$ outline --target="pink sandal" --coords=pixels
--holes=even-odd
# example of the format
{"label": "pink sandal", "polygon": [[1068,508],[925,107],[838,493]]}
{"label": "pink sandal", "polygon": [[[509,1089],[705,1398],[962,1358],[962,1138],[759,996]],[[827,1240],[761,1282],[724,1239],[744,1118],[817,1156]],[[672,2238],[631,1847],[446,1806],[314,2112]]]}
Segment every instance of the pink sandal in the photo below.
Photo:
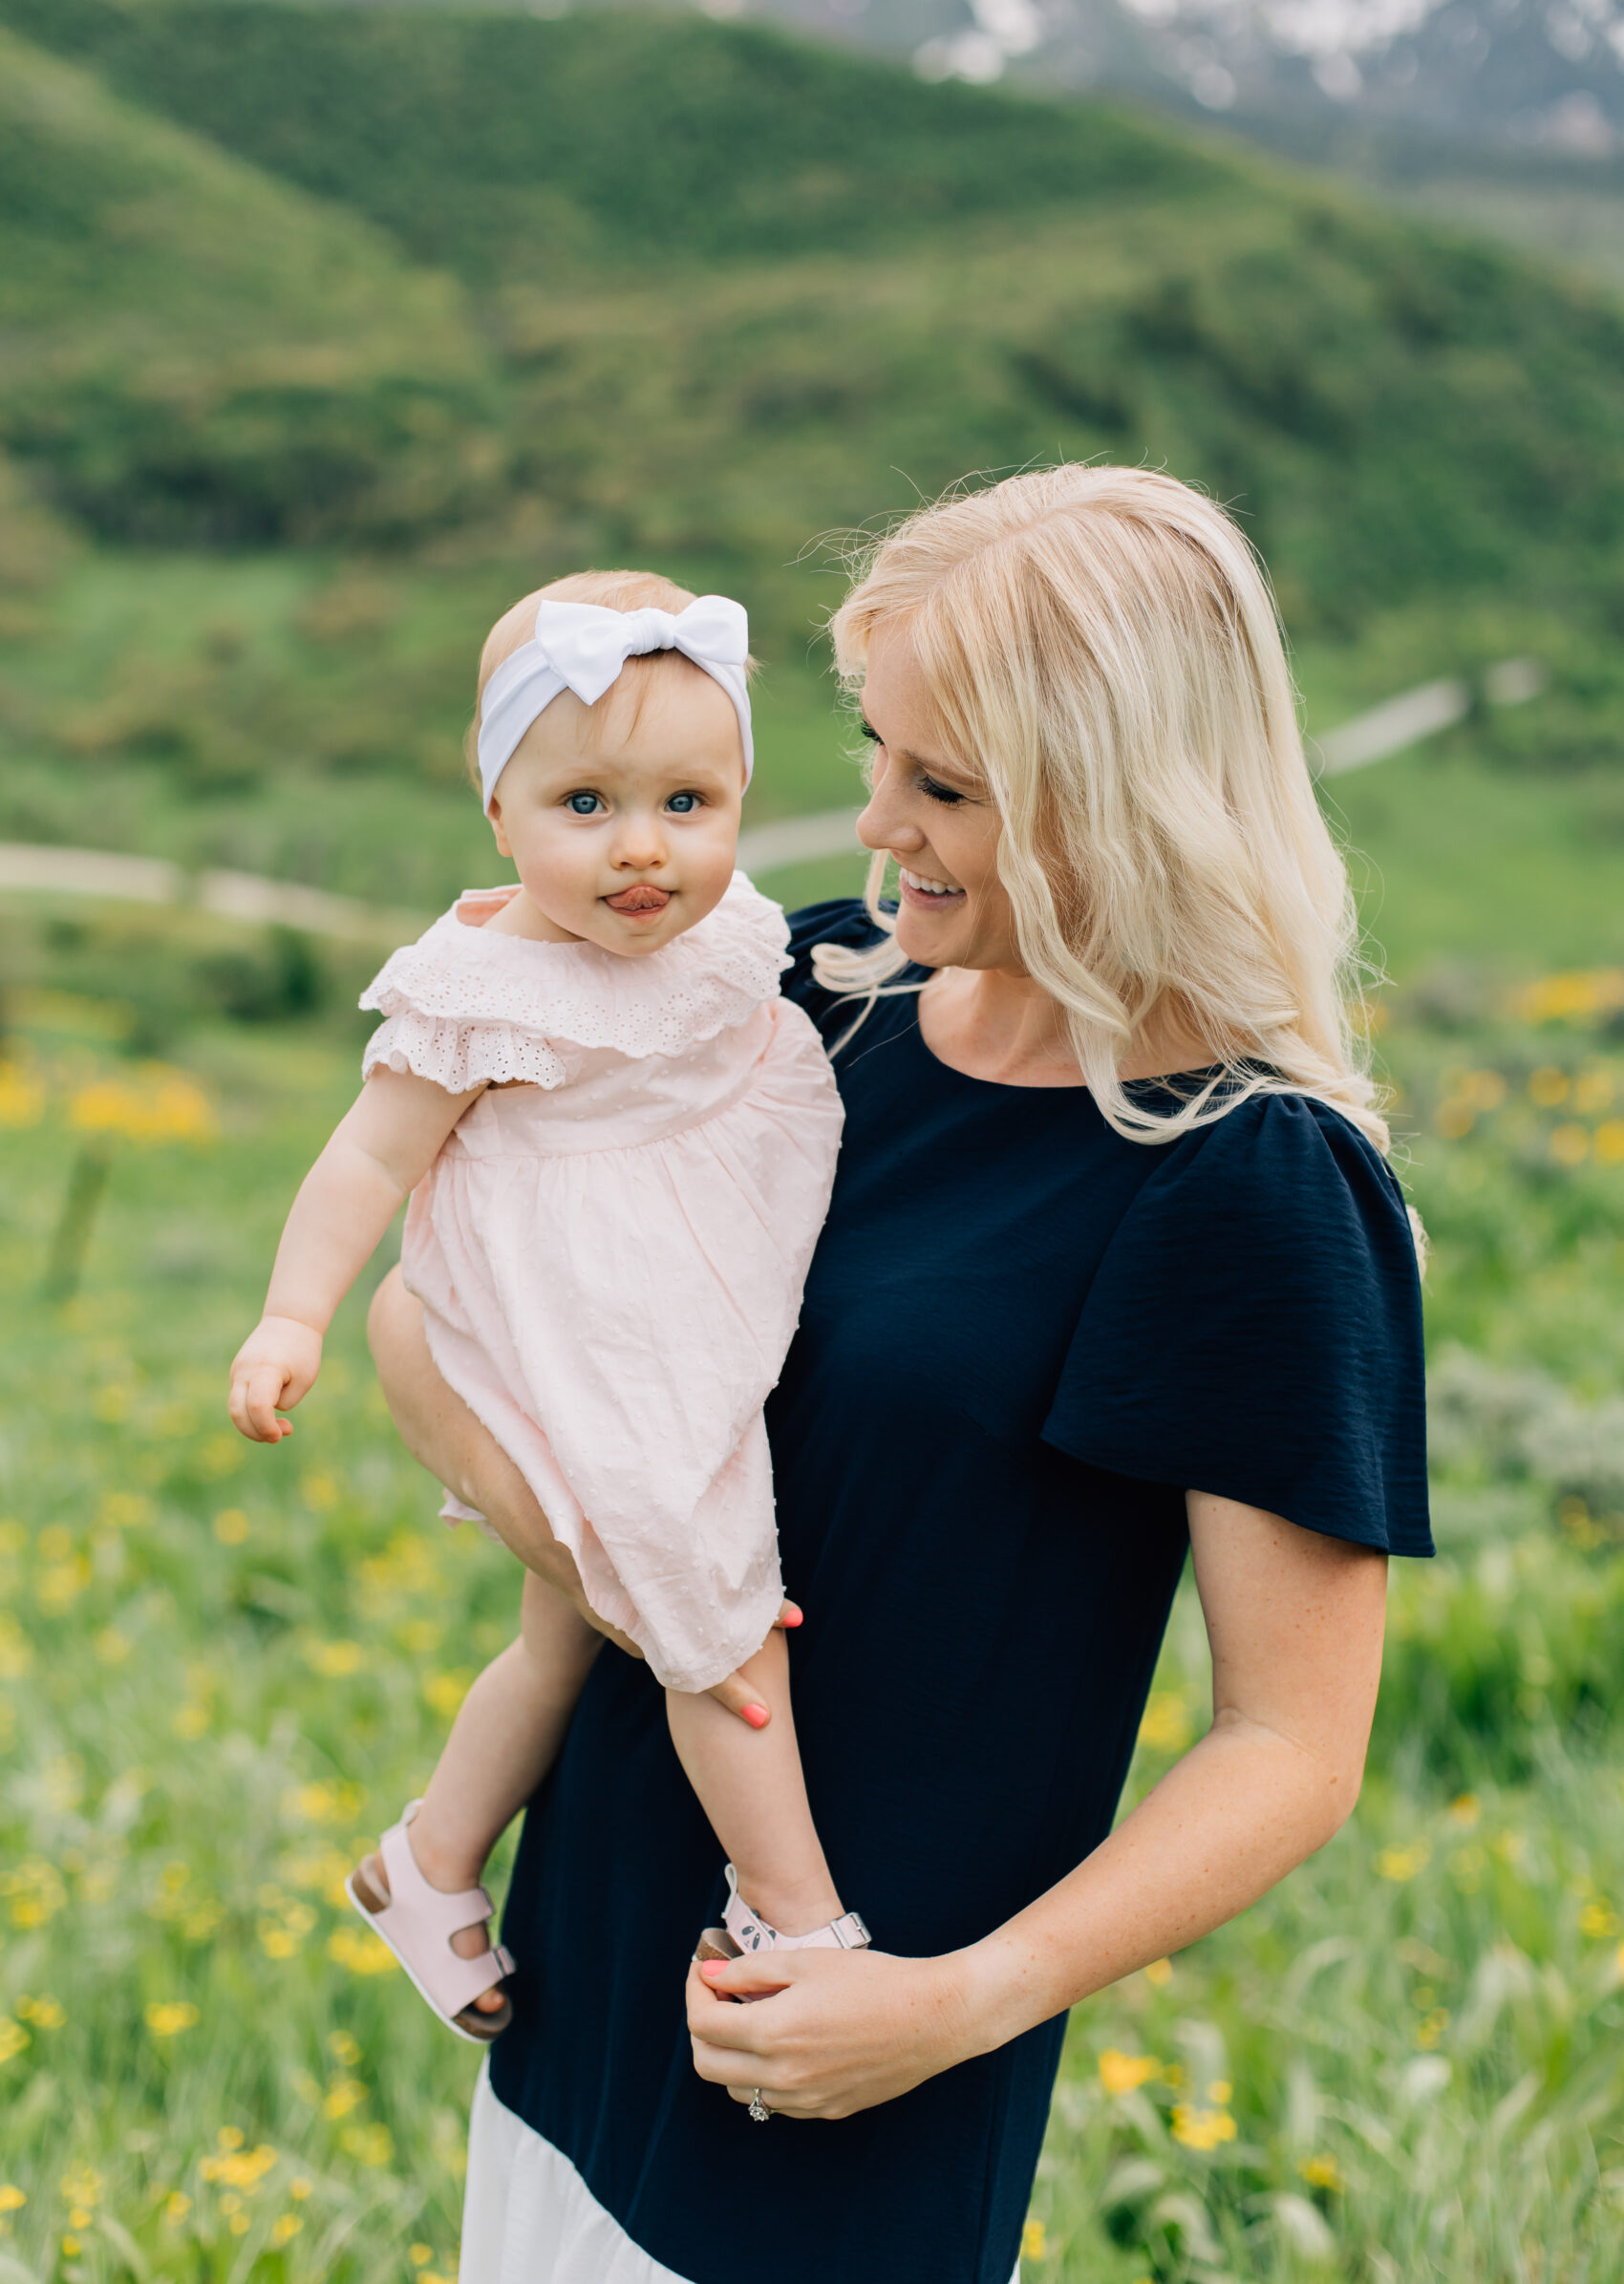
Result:
{"label": "pink sandal", "polygon": [[473,2002],[514,1972],[514,1961],[501,1943],[466,1958],[450,1948],[453,1934],[491,1920],[495,1908],[482,1885],[455,1894],[436,1890],[423,1876],[412,1850],[407,1830],[421,1804],[415,1800],[407,1804],[399,1823],[385,1832],[378,1846],[389,1886],[388,1897],[378,1896],[358,1868],[346,1881],[346,1891],[355,1909],[391,1950],[424,2000],[446,2026],[470,2042],[488,2044],[507,2027],[514,2013],[509,1999],[494,2012],[481,2012]]}
{"label": "pink sandal", "polygon": [[872,1938],[860,1915],[852,1911],[804,1935],[788,1935],[775,1929],[747,1904],[739,1893],[735,1867],[730,1863],[725,1867],[729,1891],[723,1927],[704,1930],[694,1954],[697,1961],[727,1960],[769,1951],[790,1952],[814,1948],[859,1949],[870,1947]]}

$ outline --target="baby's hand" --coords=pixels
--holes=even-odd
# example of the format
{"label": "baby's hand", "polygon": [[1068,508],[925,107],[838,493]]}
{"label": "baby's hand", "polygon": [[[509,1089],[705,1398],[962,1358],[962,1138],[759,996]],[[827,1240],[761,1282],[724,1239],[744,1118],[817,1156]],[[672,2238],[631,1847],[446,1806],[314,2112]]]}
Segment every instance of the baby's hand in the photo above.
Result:
{"label": "baby's hand", "polygon": [[323,1346],[321,1335],[297,1319],[267,1315],[244,1344],[233,1361],[228,1407],[233,1423],[248,1439],[275,1444],[293,1432],[291,1422],[277,1417],[278,1409],[291,1410],[310,1388],[318,1375]]}

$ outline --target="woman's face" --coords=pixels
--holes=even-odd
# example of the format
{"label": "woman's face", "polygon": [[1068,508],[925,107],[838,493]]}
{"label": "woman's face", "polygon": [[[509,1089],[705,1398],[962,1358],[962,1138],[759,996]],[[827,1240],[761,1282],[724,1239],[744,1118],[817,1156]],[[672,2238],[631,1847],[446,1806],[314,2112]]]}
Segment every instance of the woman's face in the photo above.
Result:
{"label": "woman's face", "polygon": [[895,940],[910,960],[933,969],[1021,969],[1009,898],[995,867],[1000,820],[975,769],[950,753],[934,722],[930,694],[905,627],[877,630],[870,640],[861,703],[865,726],[875,744],[873,791],[857,825],[859,839],[871,849],[888,851],[902,871]]}

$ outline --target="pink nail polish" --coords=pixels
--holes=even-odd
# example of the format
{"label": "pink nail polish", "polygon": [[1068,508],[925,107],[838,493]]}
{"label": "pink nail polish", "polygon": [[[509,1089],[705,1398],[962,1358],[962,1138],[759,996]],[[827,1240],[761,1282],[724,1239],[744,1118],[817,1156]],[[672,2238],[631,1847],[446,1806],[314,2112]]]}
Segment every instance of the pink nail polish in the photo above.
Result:
{"label": "pink nail polish", "polygon": [[751,1704],[741,1708],[741,1717],[754,1728],[759,1730],[766,1726],[771,1717],[766,1708],[759,1704]]}
{"label": "pink nail polish", "polygon": [[786,1613],[782,1621],[783,1629],[788,1630],[801,1626],[803,1622],[803,1612],[798,1608],[792,1610]]}
{"label": "pink nail polish", "polygon": [[701,1962],[700,1973],[704,1978],[713,1979],[720,1975],[725,1970],[725,1962],[717,1961]]}

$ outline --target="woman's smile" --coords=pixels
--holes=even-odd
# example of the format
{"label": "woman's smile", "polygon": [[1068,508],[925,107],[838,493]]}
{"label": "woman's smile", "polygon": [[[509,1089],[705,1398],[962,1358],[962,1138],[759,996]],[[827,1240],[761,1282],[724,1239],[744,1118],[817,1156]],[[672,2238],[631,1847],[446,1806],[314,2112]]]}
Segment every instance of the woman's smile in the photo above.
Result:
{"label": "woman's smile", "polygon": [[941,909],[963,902],[967,893],[962,887],[912,871],[898,861],[903,900],[918,907]]}

